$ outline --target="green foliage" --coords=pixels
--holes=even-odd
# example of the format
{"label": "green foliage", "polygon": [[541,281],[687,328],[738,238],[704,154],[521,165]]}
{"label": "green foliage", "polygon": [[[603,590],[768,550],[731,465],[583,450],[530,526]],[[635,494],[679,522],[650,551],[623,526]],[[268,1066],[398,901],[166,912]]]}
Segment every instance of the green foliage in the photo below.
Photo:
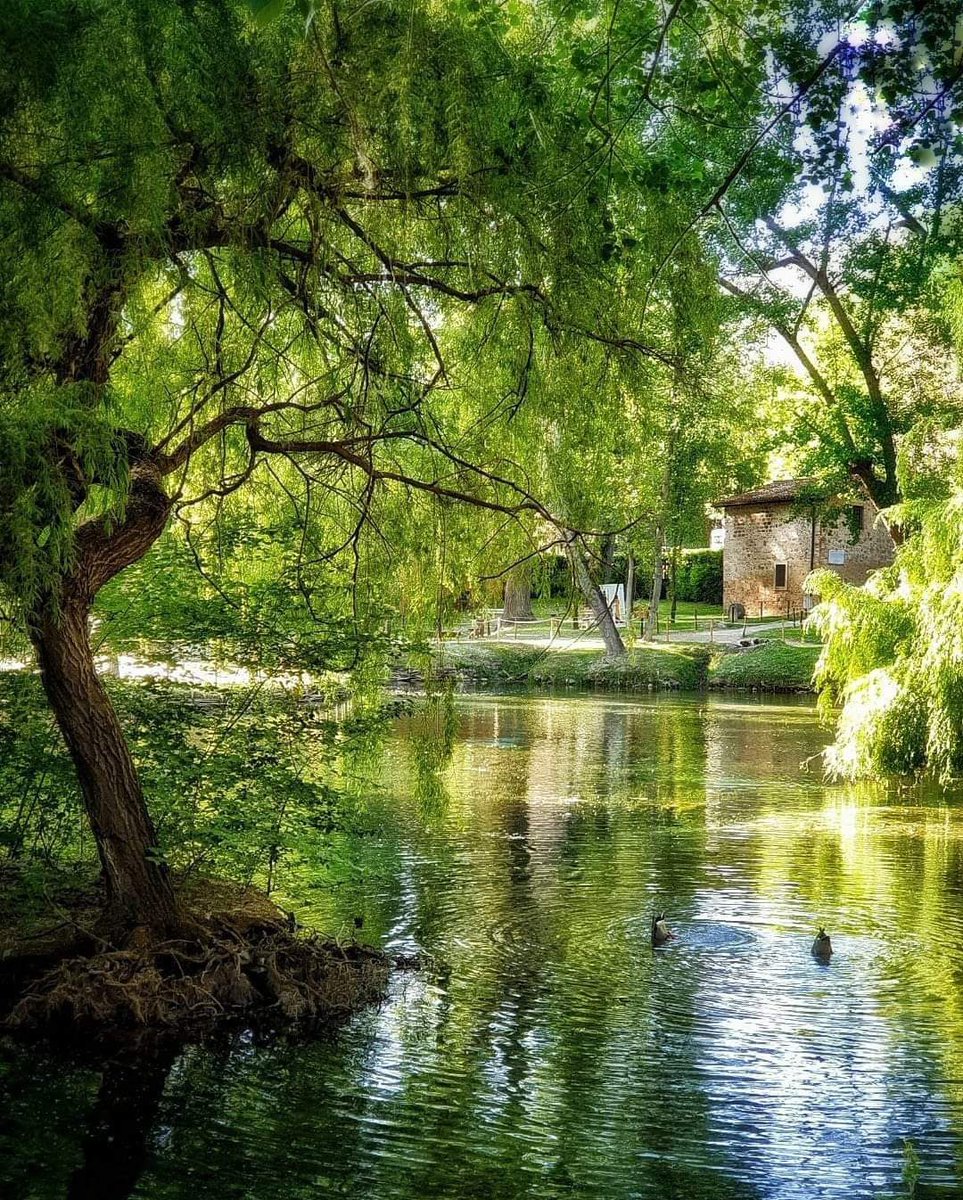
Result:
{"label": "green foliage", "polygon": [[78,840],[79,789],[74,770],[63,748],[61,739],[35,677],[19,671],[0,674],[0,863],[8,866],[14,862],[27,872],[38,872],[37,885],[39,889],[44,870],[60,857],[65,844],[80,852],[93,850],[88,841]]}
{"label": "green foliage", "polygon": [[[362,835],[366,827],[365,804],[375,786],[363,767],[387,728],[381,701],[340,711],[331,704],[307,703],[300,691],[258,686],[218,691],[152,681],[135,685],[114,680],[110,689],[128,737],[159,832],[159,852],[177,871],[252,880],[272,890],[306,857],[322,865],[345,835]],[[0,675],[0,869],[16,864],[21,872],[41,872],[94,857],[94,845],[79,818],[82,810],[73,769],[46,708],[38,678],[30,673]]]}
{"label": "green foliage", "polygon": [[957,491],[946,501],[904,506],[897,515],[916,530],[900,550],[894,567],[876,573],[864,588],[853,588],[821,572],[813,583],[823,599],[813,616],[826,641],[817,676],[826,703],[841,705],[836,742],[827,759],[831,770],[847,777],[926,771],[944,780],[957,776],[963,768],[963,554],[963,493]]}
{"label": "green foliage", "polygon": [[722,551],[701,550],[697,551],[683,551],[679,563],[676,578],[676,596],[680,601],[700,602],[718,607],[722,605],[723,591],[723,572]]}
{"label": "green foliage", "polygon": [[119,516],[118,496],[123,497],[127,471],[127,450],[123,439],[101,415],[89,409],[89,389],[84,385],[56,388],[35,384],[0,400],[0,444],[3,456],[0,477],[0,603],[18,603],[28,607],[44,602],[72,563],[74,511],[91,516],[112,505]]}
{"label": "green foliage", "polygon": [[398,647],[386,630],[396,592],[386,586],[370,597],[357,588],[348,567],[325,564],[322,571],[304,565],[300,557],[301,536],[289,512],[282,510],[273,518],[266,508],[259,514],[247,509],[221,513],[216,523],[199,528],[176,525],[161,538],[148,557],[135,564],[100,593],[95,608],[99,649],[103,652],[128,653],[171,662],[192,658],[234,664],[270,674],[286,671],[313,675],[358,670],[365,659],[376,665],[391,657]]}
{"label": "green foliage", "polygon": [[[685,359],[691,412],[703,411],[717,448],[690,437],[688,512],[697,510],[721,461],[720,441],[739,372],[718,369],[716,265],[683,214],[705,192],[707,157],[723,161],[740,143],[723,121],[705,122],[724,94],[739,98],[740,119],[762,108],[763,54],[706,11],[665,29],[666,68],[598,77],[612,51],[632,63],[662,35],[661,16],[650,8],[614,9],[609,25],[491,1],[322,7],[312,3],[128,1],[117,4],[14,5],[2,25],[9,55],[0,71],[0,253],[11,268],[0,274],[0,333],[9,408],[0,443],[3,511],[13,514],[0,544],[8,609],[21,618],[70,571],[73,536],[96,504],[122,519],[129,461],[158,463],[185,524],[101,598],[102,633],[118,648],[150,640],[175,652],[191,645],[255,662],[344,662],[396,620],[418,632],[480,596],[479,578],[532,549],[537,527],[528,513],[464,512],[419,490],[419,482],[509,510],[533,493],[563,519],[591,529],[626,524],[656,506],[667,429],[694,425],[678,412],[676,356]],[[354,460],[315,451],[250,454],[253,425],[266,442],[350,447]],[[641,88],[684,99],[671,126],[639,96]],[[720,56],[706,64],[704,39],[719,40]],[[307,612],[326,645],[313,653]],[[163,455],[188,447],[174,472]],[[243,547],[261,568],[236,562]]]}

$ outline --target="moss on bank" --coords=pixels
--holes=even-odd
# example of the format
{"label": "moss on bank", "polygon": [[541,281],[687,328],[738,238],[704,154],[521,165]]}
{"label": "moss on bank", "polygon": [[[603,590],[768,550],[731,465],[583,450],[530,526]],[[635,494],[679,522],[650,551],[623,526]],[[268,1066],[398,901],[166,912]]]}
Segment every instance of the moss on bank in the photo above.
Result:
{"label": "moss on bank", "polygon": [[632,650],[625,658],[611,659],[594,650],[547,650],[535,647],[476,643],[450,643],[439,653],[439,672],[487,686],[510,684],[640,691],[652,690],[751,689],[770,691],[811,691],[811,678],[820,647],[791,645],[774,639],[748,650],[723,652],[705,645],[647,645]]}

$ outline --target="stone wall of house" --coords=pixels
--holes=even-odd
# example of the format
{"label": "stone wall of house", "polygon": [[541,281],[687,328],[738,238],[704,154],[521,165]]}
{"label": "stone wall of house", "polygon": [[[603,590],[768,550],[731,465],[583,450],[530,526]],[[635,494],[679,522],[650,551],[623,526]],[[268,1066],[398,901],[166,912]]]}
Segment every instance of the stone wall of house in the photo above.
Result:
{"label": "stone wall of house", "polygon": [[[884,525],[876,520],[876,510],[868,501],[864,506],[864,528],[854,542],[850,524],[843,515],[834,520],[816,514],[814,538],[812,510],[787,503],[729,508],[725,513],[724,580],[724,609],[735,603],[743,605],[748,616],[777,615],[805,608],[803,586],[812,566],[831,568],[856,585],[864,583],[870,570],[892,561],[894,545]],[[786,579],[784,588],[776,588],[776,563],[786,564]],[[844,561],[830,563],[830,557]]]}
{"label": "stone wall of house", "polygon": [[[811,522],[808,513],[798,513],[790,503],[758,507],[736,507],[725,512],[725,529],[723,593],[725,610],[736,602],[744,607],[748,616],[771,615],[803,607],[803,583],[810,570]],[[777,591],[775,585],[775,563],[785,563],[787,568],[786,588]]]}
{"label": "stone wall of house", "polygon": [[[857,585],[864,584],[871,570],[892,562],[895,550],[894,544],[884,522],[878,518],[878,510],[869,502],[863,504],[864,514],[863,530],[854,542],[852,529],[844,515],[835,520],[828,519],[818,522],[816,566],[827,566],[842,576],[847,582]],[[834,550],[837,558],[843,555],[844,563],[830,562]]]}

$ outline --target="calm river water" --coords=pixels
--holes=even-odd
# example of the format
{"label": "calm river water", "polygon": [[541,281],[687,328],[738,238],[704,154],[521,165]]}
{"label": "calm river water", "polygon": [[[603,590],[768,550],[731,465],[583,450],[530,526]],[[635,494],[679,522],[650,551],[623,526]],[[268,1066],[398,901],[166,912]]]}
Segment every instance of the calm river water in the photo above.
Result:
{"label": "calm river water", "polygon": [[[389,1000],[320,1044],[256,1046],[242,1036],[228,1046],[84,1069],[0,1051],[0,1195],[17,1198],[140,1196],[152,1200],[277,1200],[470,1198],[803,1198],[907,1195],[901,1174],[915,1153],[927,1194],[956,1195],[963,1176],[963,807],[951,797],[829,786],[802,765],[826,741],[809,704],[727,699],[462,696],[453,757],[438,779],[426,777],[423,728],[403,717],[384,755],[382,790],[369,799],[375,833],[351,849],[337,888],[319,886],[311,862],[300,863],[288,895],[327,928],[346,928],[360,914],[371,937],[389,947],[435,955],[434,970],[397,976]],[[679,939],[653,953],[647,930],[655,906],[664,906]],[[826,968],[808,953],[817,923],[830,929],[836,953]]]}

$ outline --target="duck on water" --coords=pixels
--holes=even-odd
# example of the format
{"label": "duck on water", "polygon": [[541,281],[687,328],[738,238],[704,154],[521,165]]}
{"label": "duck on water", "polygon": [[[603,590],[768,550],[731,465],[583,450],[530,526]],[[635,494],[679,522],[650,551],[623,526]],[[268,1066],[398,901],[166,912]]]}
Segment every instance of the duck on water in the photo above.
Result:
{"label": "duck on water", "polygon": [[675,938],[675,934],[669,929],[665,919],[664,911],[653,916],[651,930],[651,941],[653,948],[664,946],[671,940]]}
{"label": "duck on water", "polygon": [[[653,915],[651,926],[651,943],[653,948],[659,948],[664,946],[676,936],[667,925],[664,911]],[[824,927],[820,926],[811,947],[811,955],[818,961],[822,963],[828,963],[832,955],[833,951],[830,937]]]}
{"label": "duck on water", "polygon": [[820,926],[812,945],[811,952],[812,956],[818,961],[824,963],[828,963],[833,953],[831,941],[830,937],[822,926]]}

